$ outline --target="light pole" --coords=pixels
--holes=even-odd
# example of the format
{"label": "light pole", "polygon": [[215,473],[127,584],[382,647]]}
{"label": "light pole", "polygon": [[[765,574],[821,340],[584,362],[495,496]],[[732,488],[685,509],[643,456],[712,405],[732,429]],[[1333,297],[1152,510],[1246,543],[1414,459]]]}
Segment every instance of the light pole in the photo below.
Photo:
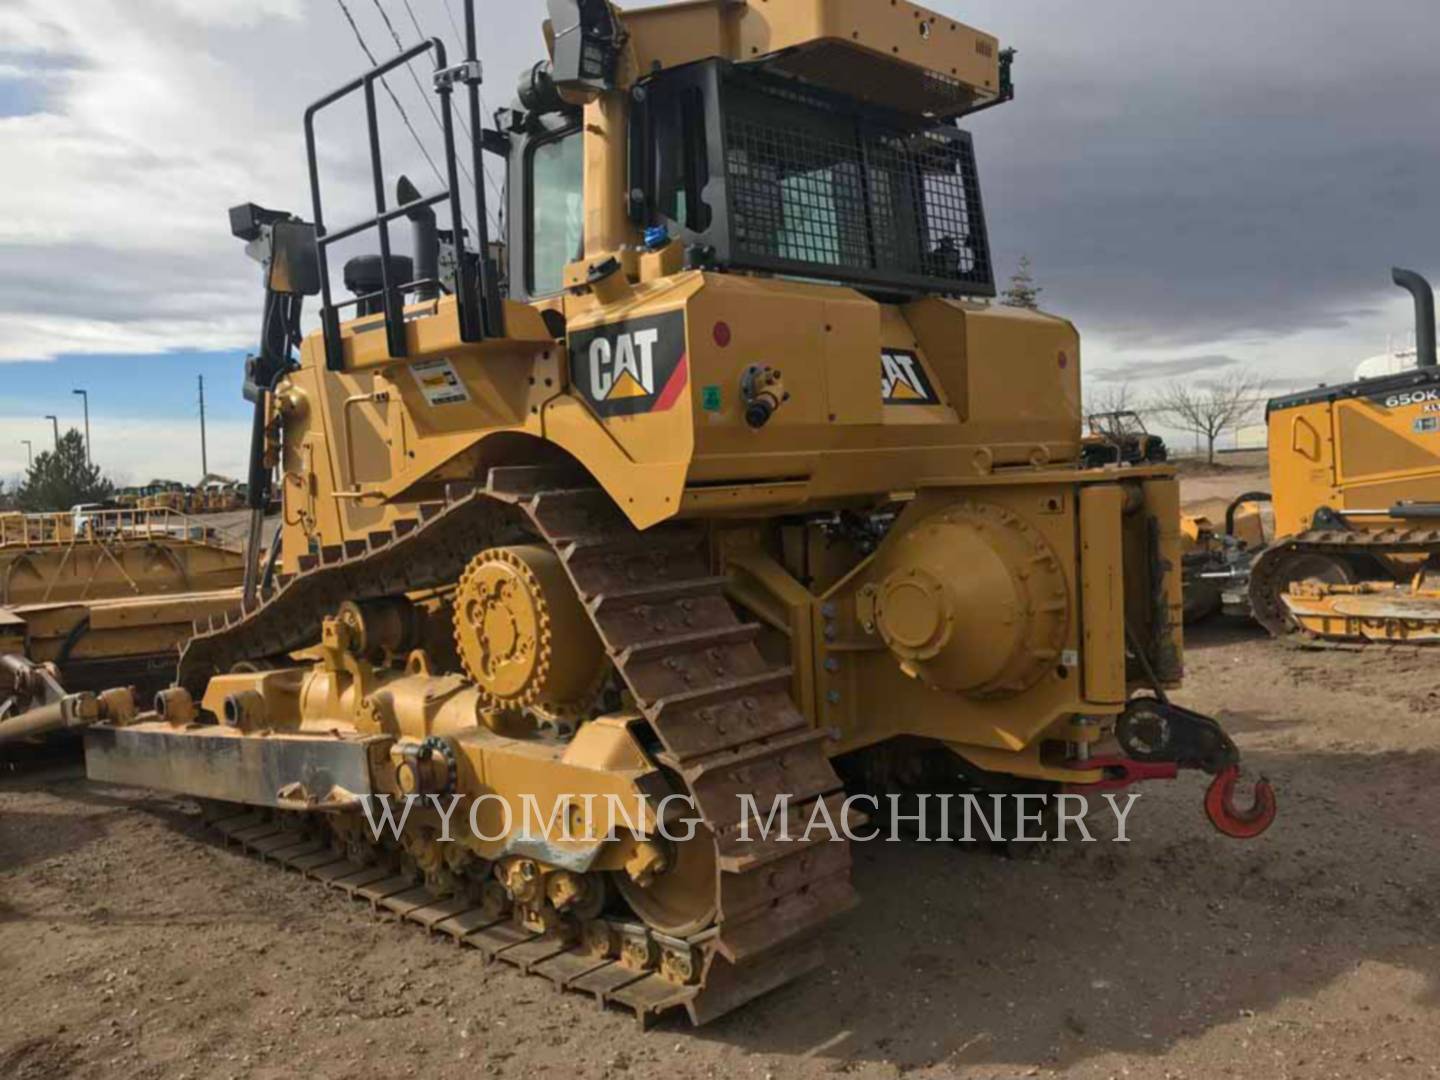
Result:
{"label": "light pole", "polygon": [[58,417],[53,415],[46,415],[44,418],[52,422],[54,433],[54,444],[56,453],[58,454],[59,442]]}
{"label": "light pole", "polygon": [[33,468],[34,461],[33,446],[32,440],[26,439],[20,441],[27,447],[28,465]]}
{"label": "light pole", "polygon": [[88,413],[88,392],[83,389],[76,389],[71,392],[82,397],[84,412],[85,438],[86,460],[87,465],[92,464],[91,455],[90,427]]}
{"label": "light pole", "polygon": [[199,376],[199,411],[202,459],[202,484],[209,475],[208,470],[208,455],[206,429],[204,384],[203,374]]}

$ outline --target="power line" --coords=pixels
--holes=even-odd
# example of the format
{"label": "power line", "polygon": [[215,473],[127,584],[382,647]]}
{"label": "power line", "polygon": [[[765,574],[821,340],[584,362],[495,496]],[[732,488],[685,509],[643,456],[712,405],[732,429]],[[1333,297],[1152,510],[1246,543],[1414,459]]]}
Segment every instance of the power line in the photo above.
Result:
{"label": "power line", "polygon": [[[493,211],[487,206],[487,217],[493,228],[495,236],[503,239],[506,203],[504,192],[481,161],[481,172],[494,195],[497,209]],[[468,55],[466,37],[461,33],[449,0],[444,0],[445,10],[461,54]],[[410,0],[402,0],[417,35],[423,40],[428,37],[421,25]],[[464,134],[473,141],[474,137],[460,110],[456,110],[456,117]],[[489,111],[482,92],[477,86],[477,93],[483,117]]]}
{"label": "power line", "polygon": [[[429,37],[422,27],[409,0],[404,0],[404,5],[417,35],[420,40],[425,40]],[[467,123],[463,116],[457,115],[456,119],[467,138],[471,137]],[[382,9],[381,13],[398,45],[399,38],[389,20]],[[374,0],[378,8],[380,0]]]}
{"label": "power line", "polygon": [[[463,54],[467,51],[467,41],[458,24],[450,0],[443,0],[445,11],[458,45]],[[505,203],[503,193],[496,181],[486,171],[486,178],[500,204],[502,216]],[[410,0],[402,0],[418,33],[424,36]],[[490,114],[482,91],[477,86],[477,94],[483,116]]]}
{"label": "power line", "polygon": [[[421,83],[413,68],[412,63],[407,62],[405,68],[425,104],[428,111],[443,136],[444,125],[429,95]],[[398,51],[404,52],[406,47],[380,0],[371,0],[390,35]],[[457,159],[457,163],[468,184],[474,185],[474,178],[462,159]],[[416,28],[421,41],[425,40],[426,36],[416,23]],[[461,125],[468,139],[469,133],[462,121]]]}
{"label": "power line", "polygon": [[[446,186],[446,181],[394,92],[390,87],[387,80],[382,77],[380,81],[413,138],[442,188]],[[378,67],[379,62],[367,44],[345,0],[336,0],[352,30],[360,47],[373,66]]]}
{"label": "power line", "polygon": [[451,0],[443,0],[446,13],[456,39],[460,43],[463,49],[466,43],[465,37],[460,29],[451,4]]}

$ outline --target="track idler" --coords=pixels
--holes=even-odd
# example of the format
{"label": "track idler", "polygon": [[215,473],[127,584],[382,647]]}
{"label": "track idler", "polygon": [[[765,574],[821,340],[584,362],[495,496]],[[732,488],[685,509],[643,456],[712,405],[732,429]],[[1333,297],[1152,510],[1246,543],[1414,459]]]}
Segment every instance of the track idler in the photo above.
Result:
{"label": "track idler", "polygon": [[1205,797],[1205,813],[1218,832],[1236,839],[1255,838],[1267,830],[1277,815],[1277,801],[1272,785],[1263,776],[1255,783],[1253,802],[1248,808],[1238,809],[1233,799],[1241,771],[1239,749],[1215,720],[1167,701],[1149,697],[1135,699],[1116,722],[1116,737],[1128,758],[1144,764],[1171,764],[1177,769],[1199,769],[1214,777]]}

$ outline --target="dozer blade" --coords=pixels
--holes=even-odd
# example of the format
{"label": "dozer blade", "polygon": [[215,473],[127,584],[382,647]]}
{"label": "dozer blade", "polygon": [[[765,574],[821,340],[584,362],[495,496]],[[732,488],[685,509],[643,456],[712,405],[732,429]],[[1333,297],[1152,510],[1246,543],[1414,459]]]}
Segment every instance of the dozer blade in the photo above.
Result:
{"label": "dozer blade", "polygon": [[1432,644],[1440,642],[1440,592],[1414,592],[1407,587],[1376,583],[1348,586],[1333,586],[1309,582],[1283,595],[1283,600],[1292,617],[1303,630],[1320,639],[1413,644]]}

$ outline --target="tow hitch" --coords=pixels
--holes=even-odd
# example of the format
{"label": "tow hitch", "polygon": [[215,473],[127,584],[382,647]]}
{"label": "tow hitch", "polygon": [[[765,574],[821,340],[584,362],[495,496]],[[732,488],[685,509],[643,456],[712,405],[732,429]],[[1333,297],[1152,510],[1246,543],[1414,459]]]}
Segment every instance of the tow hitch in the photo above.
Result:
{"label": "tow hitch", "polygon": [[1207,817],[1220,833],[1236,839],[1251,839],[1265,832],[1278,814],[1273,786],[1263,776],[1255,783],[1252,806],[1240,810],[1233,801],[1241,770],[1239,749],[1215,720],[1158,698],[1145,697],[1134,699],[1116,722],[1115,735],[1125,756],[1093,758],[1085,764],[1092,769],[1104,769],[1108,778],[1095,784],[1075,786],[1074,791],[1119,790],[1139,781],[1176,778],[1180,769],[1199,769],[1214,777],[1203,800]]}

